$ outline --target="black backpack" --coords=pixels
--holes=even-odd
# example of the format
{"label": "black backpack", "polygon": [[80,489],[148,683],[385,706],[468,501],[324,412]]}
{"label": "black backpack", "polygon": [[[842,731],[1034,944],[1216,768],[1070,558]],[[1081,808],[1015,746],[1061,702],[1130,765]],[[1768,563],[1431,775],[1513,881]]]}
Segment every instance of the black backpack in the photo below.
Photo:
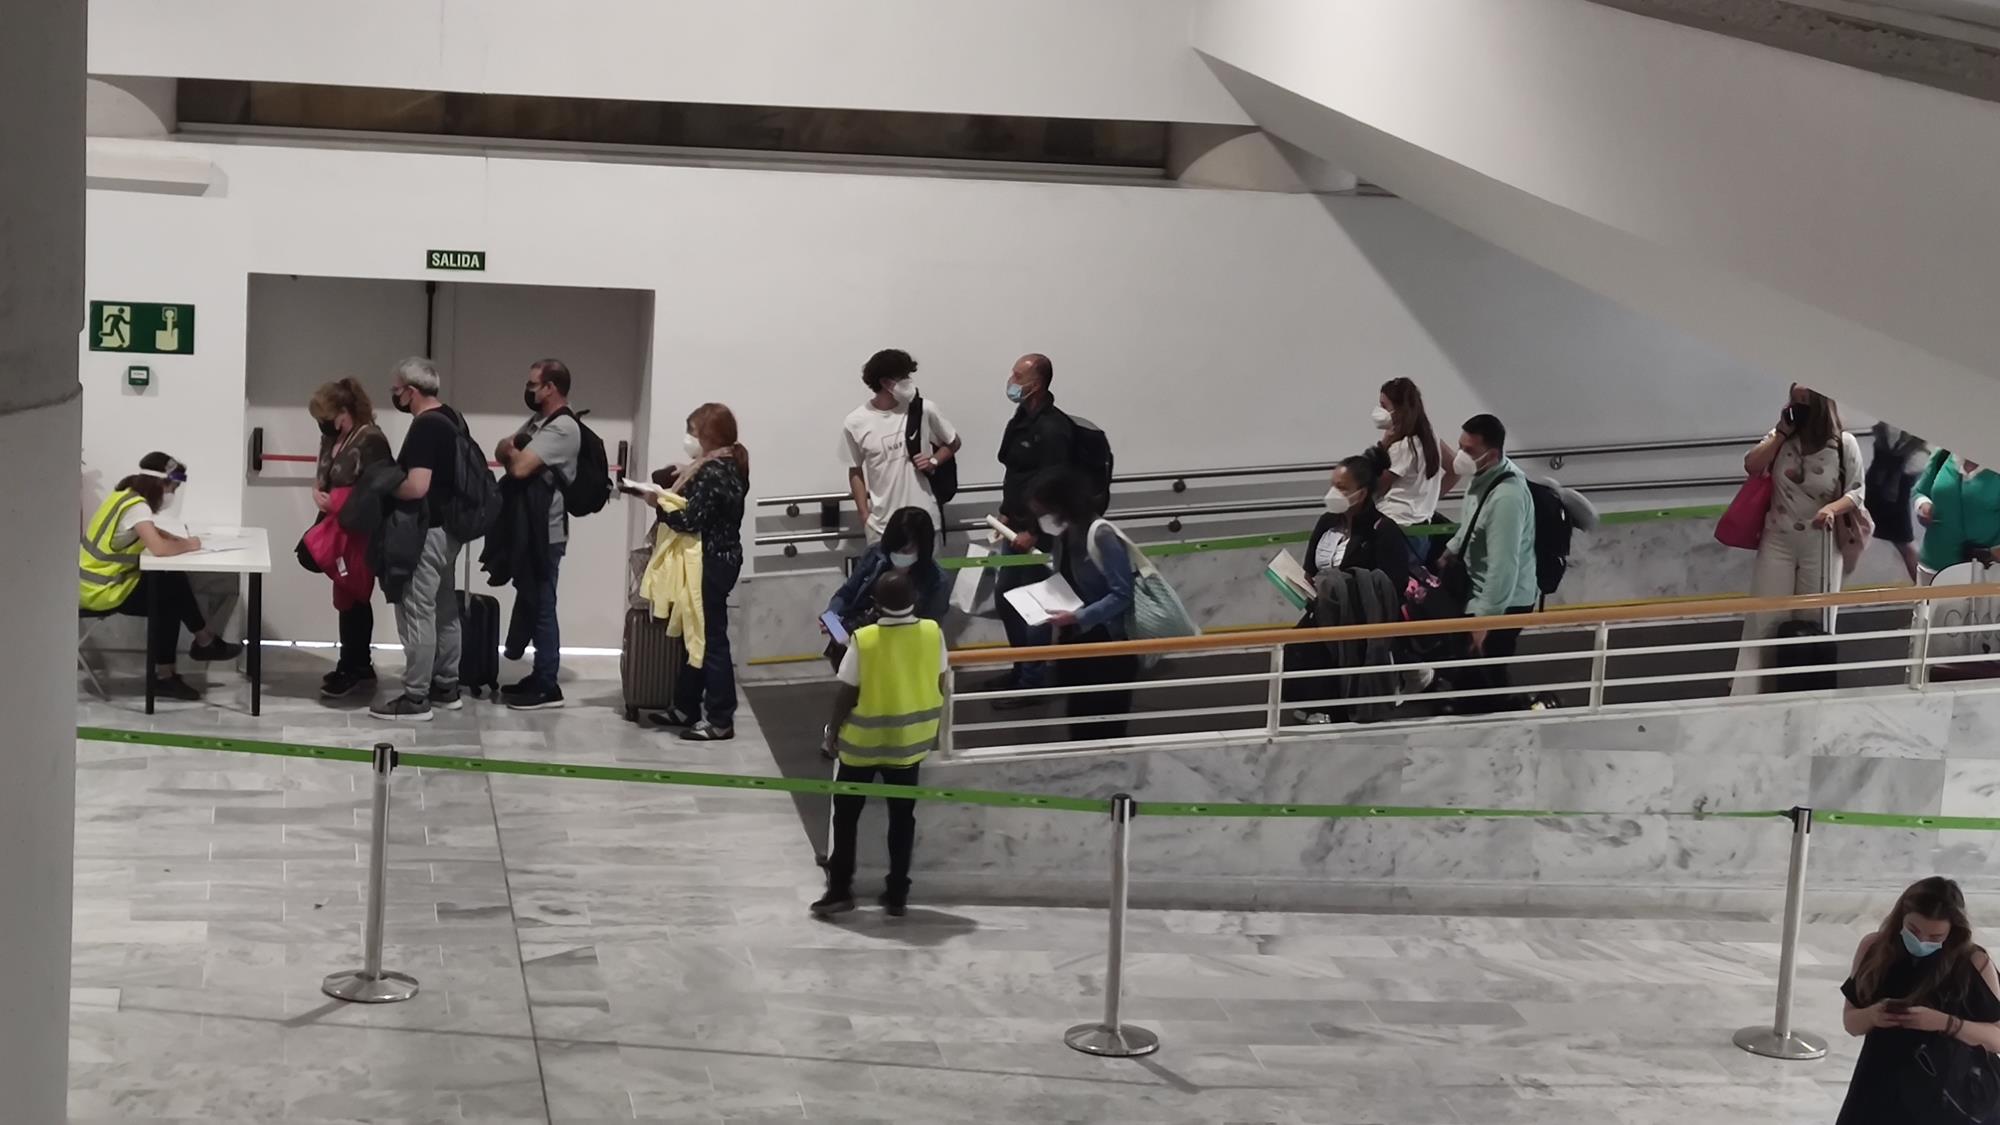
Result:
{"label": "black backpack", "polygon": [[[923,397],[919,394],[910,402],[905,438],[906,452],[912,457],[933,452],[933,446],[924,433],[926,417]],[[940,508],[954,498],[959,489],[958,463],[955,457],[935,466],[928,477],[933,495]]]}
{"label": "black backpack", "polygon": [[566,514],[578,517],[593,515],[605,507],[612,493],[611,470],[604,441],[582,419],[589,411],[579,412],[566,408],[562,411],[577,421],[580,437],[579,449],[571,480],[565,481],[560,473],[553,473],[562,492]]}
{"label": "black backpack", "polygon": [[482,538],[490,531],[498,520],[502,504],[498,483],[488,466],[485,454],[473,439],[461,417],[456,424],[457,434],[454,449],[453,489],[441,513],[441,526],[452,539],[465,543]]}
{"label": "black backpack", "polygon": [[1545,596],[1556,591],[1569,565],[1574,523],[1570,513],[1557,490],[1549,485],[1530,480],[1525,480],[1533,503],[1538,589]]}
{"label": "black backpack", "polygon": [[1092,481],[1095,487],[1094,511],[1099,516],[1109,510],[1111,485],[1114,471],[1114,458],[1108,438],[1097,425],[1080,416],[1070,415],[1073,431],[1069,460],[1072,466]]}

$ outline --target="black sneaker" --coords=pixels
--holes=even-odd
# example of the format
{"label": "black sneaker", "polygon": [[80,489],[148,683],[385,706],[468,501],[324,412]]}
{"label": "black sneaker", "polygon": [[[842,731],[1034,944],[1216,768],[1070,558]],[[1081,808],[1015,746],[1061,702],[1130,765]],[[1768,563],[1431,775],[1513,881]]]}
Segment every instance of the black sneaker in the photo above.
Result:
{"label": "black sneaker", "polygon": [[886,892],[877,900],[885,914],[891,917],[904,917],[907,912],[907,893]]}
{"label": "black sneaker", "polygon": [[153,692],[157,696],[188,701],[200,701],[203,697],[202,692],[185,681],[179,674],[166,677],[153,677]]}
{"label": "black sneaker", "polygon": [[503,686],[499,689],[502,696],[509,696],[523,694],[535,686],[535,678],[531,675],[512,684]]}
{"label": "black sneaker", "polygon": [[433,684],[428,699],[433,708],[456,711],[463,707],[462,689],[455,685],[449,687]]}
{"label": "black sneaker", "polygon": [[734,736],[733,727],[719,727],[704,720],[681,732],[680,740],[696,742],[712,742],[733,740]]}
{"label": "black sneaker", "polygon": [[809,907],[810,911],[815,917],[828,918],[849,912],[855,909],[856,904],[851,891],[829,891]]}
{"label": "black sneaker", "polygon": [[232,659],[242,651],[242,646],[225,641],[218,637],[206,644],[196,643],[190,646],[189,655],[191,659],[202,662],[214,662]]}
{"label": "black sneaker", "polygon": [[563,708],[565,700],[560,687],[530,687],[520,691],[503,695],[503,699],[508,709],[524,711]]}
{"label": "black sneaker", "polygon": [[364,682],[360,677],[337,669],[322,680],[321,697],[327,699],[338,699],[348,696],[364,686]]}
{"label": "black sneaker", "polygon": [[399,695],[386,702],[371,706],[369,713],[374,718],[387,721],[428,722],[433,718],[431,706],[427,699],[420,699],[404,695]]}

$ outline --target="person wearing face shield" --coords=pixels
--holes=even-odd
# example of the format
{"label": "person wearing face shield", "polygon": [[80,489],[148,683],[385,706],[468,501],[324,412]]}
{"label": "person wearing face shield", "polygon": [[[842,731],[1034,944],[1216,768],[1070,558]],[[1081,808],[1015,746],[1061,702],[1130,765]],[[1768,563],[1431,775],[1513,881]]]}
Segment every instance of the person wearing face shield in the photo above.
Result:
{"label": "person wearing face shield", "polygon": [[113,614],[148,618],[148,669],[157,695],[191,701],[202,699],[202,693],[179,676],[175,666],[181,627],[191,633],[190,658],[206,662],[233,659],[242,646],[221,640],[207,624],[185,572],[141,571],[140,558],[146,552],[166,558],[201,549],[200,537],[176,535],[157,526],[155,519],[188,478],[184,464],[164,452],[151,452],[141,459],[137,472],[121,479],[86,525],[80,540],[80,610],[94,617]]}
{"label": "person wearing face shield", "polygon": [[[932,399],[920,395],[915,376],[919,364],[901,349],[885,349],[874,354],[862,367],[862,380],[873,395],[844,419],[842,453],[848,467],[849,487],[870,545],[880,542],[890,515],[910,507],[925,511],[935,527],[943,527],[942,512],[932,485],[932,474],[955,458],[963,440]],[[909,443],[910,409],[920,399],[923,411],[918,452],[911,453]]]}
{"label": "person wearing face shield", "polygon": [[1954,1125],[1993,1120],[2000,1098],[1992,1073],[1992,1053],[2000,1050],[2000,977],[1988,952],[1975,943],[1964,894],[1955,881],[1935,875],[1912,884],[1899,897],[1877,929],[1859,939],[1849,978],[1841,985],[1844,1031],[1863,1040],[1836,1125]]}
{"label": "person wearing face shield", "polygon": [[[1524,475],[1505,455],[1506,429],[1496,416],[1481,413],[1463,423],[1453,474],[1468,483],[1464,502],[1466,513],[1440,561],[1440,570],[1456,593],[1463,592],[1466,617],[1485,618],[1532,613],[1540,595],[1536,554],[1534,503]],[[1492,629],[1472,632],[1467,638],[1473,658],[1510,659],[1517,651],[1521,629]],[[1498,689],[1511,685],[1510,671],[1505,664],[1461,668],[1454,685],[1461,690]],[[1452,709],[1463,713],[1484,713],[1517,705],[1509,696],[1491,695],[1455,700]]]}

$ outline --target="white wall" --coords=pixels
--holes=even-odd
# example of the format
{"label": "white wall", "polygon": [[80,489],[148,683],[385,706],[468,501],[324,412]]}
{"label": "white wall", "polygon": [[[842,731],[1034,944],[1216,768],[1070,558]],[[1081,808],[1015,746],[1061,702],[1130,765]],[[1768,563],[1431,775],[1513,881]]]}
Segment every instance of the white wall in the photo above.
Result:
{"label": "white wall", "polygon": [[1728,347],[1735,353],[1853,400],[1880,397],[1879,409],[1962,449],[1991,448],[2000,340],[1992,331],[1992,270],[2000,245],[2000,106],[1578,0],[1317,3],[1312,0],[1210,0],[1202,6],[1194,40],[1265,128],[1359,172],[1482,234]]}
{"label": "white wall", "polygon": [[1192,0],[723,0],[571,0],[556,8],[541,0],[346,0],[338,5],[297,0],[97,0],[91,5],[91,73],[221,78],[621,99],[1175,121],[1243,122],[1242,113],[1186,46]]}
{"label": "white wall", "polygon": [[[531,361],[548,356],[564,359],[575,378],[572,397],[615,460],[619,441],[630,441],[644,373],[647,294],[624,290],[443,283],[438,288],[433,354],[445,378],[445,398],[464,413],[475,436],[488,449],[526,417],[519,397]],[[386,401],[393,363],[424,352],[425,292],[421,281],[257,275],[249,284],[248,425],[264,427],[267,452],[312,453],[319,437],[304,405],[320,383],[351,374],[367,388],[392,447],[399,449],[409,422]],[[602,576],[619,574],[628,541],[628,505],[616,502],[603,513],[573,520],[562,593],[567,644],[599,646],[616,643],[624,609],[625,585]],[[309,495],[312,465],[272,463],[244,484],[244,522],[273,529],[274,547],[287,550],[314,515]],[[266,599],[267,634],[275,639],[329,640],[334,634],[327,580],[291,565],[287,557],[271,577]],[[511,608],[511,588],[491,589],[474,561],[473,589],[501,597],[503,614]],[[397,637],[391,613],[379,612],[375,639],[392,644]]]}
{"label": "white wall", "polygon": [[[1056,359],[1058,399],[1108,429],[1125,472],[1336,458],[1371,439],[1366,413],[1382,380],[1402,374],[1419,380],[1445,428],[1480,408],[1499,411],[1524,445],[1746,434],[1764,425],[1781,389],[1705,346],[1390,199],[1333,199],[1240,192],[728,170],[227,145],[173,145],[215,161],[228,196],[187,200],[93,192],[93,270],[154,277],[133,299],[173,292],[242,292],[245,272],[399,279],[414,293],[428,247],[488,250],[487,284],[618,288],[655,294],[648,337],[643,306],[620,314],[616,331],[640,336],[607,367],[652,370],[651,382],[617,401],[648,406],[639,427],[655,463],[675,455],[688,411],[709,398],[732,404],[753,457],[753,494],[840,489],[839,420],[864,396],[857,369],[877,347],[904,346],[920,358],[926,390],[965,431],[967,482],[997,478],[992,456],[1009,411],[1001,385],[1017,354],[1044,349]],[[237,333],[235,365],[213,367],[198,394],[176,374],[161,394],[189,394],[189,418],[226,426],[222,440],[193,451],[198,497],[237,513],[242,493],[200,484],[241,470],[242,318],[214,317],[202,306],[202,360],[219,355]],[[549,350],[529,327],[542,309],[533,302],[456,331],[463,351],[447,377],[489,379],[512,399],[526,361]],[[304,385],[349,364],[379,365],[411,349],[412,302],[366,339],[316,339],[296,388],[271,405],[296,432],[270,446],[305,445]],[[205,253],[181,215],[224,215],[247,253]],[[93,400],[93,443],[124,449],[139,442]],[[578,363],[581,399],[592,369]]]}

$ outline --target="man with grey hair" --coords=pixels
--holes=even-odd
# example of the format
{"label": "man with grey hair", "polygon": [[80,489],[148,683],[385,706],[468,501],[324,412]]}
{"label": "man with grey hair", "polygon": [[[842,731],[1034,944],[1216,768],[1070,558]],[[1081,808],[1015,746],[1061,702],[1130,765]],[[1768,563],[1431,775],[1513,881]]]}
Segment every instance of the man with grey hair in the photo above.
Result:
{"label": "man with grey hair", "polygon": [[440,400],[441,381],[435,365],[428,358],[412,357],[397,364],[392,379],[390,399],[397,411],[414,416],[397,459],[406,476],[393,495],[397,500],[421,509],[426,530],[423,548],[407,586],[394,607],[405,659],[401,693],[370,708],[372,717],[390,721],[430,721],[434,706],[452,710],[462,706],[458,681],[461,650],[461,628],[452,571],[463,544],[451,538],[441,524],[455,488],[456,442],[466,430],[463,417]]}

